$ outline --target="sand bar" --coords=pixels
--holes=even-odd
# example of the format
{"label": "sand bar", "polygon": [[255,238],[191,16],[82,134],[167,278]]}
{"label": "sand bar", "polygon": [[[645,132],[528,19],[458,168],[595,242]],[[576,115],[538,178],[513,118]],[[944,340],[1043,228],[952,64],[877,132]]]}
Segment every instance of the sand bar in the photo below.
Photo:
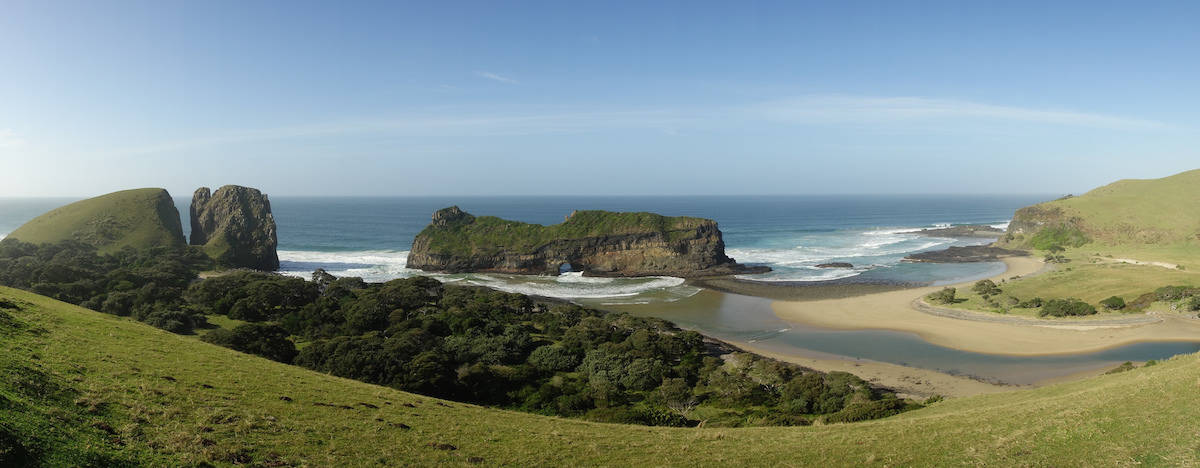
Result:
{"label": "sand bar", "polygon": [[[787,321],[834,329],[879,329],[912,332],[933,344],[972,352],[1027,356],[1091,352],[1138,342],[1159,341],[1200,341],[1200,321],[1166,316],[1152,323],[1121,326],[1089,325],[1084,321],[1066,323],[1057,321],[1040,324],[992,322],[959,319],[925,313],[914,308],[913,302],[941,287],[922,287],[839,298],[798,301],[776,301],[771,305],[778,316]],[[992,279],[997,281],[1036,273],[1043,270],[1045,263],[1031,257],[1009,257],[1003,259],[1008,268],[1005,273]],[[963,283],[955,287],[969,287],[969,283]]]}

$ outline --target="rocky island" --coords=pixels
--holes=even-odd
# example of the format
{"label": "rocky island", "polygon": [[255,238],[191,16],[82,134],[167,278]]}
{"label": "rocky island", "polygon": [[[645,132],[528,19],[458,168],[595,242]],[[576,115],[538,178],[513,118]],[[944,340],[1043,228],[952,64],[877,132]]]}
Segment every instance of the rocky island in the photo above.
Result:
{"label": "rocky island", "polygon": [[267,196],[256,189],[234,185],[226,185],[213,192],[205,186],[195,191],[190,208],[191,232],[189,244],[202,247],[209,256],[225,267],[236,267],[273,271],[279,268],[276,227]]}
{"label": "rocky island", "polygon": [[432,223],[415,237],[407,262],[409,268],[450,273],[487,272],[518,274],[554,275],[570,271],[579,271],[586,275],[618,277],[655,276],[697,277],[766,272],[768,267],[740,265],[726,255],[722,235],[715,221],[693,217],[670,217],[644,212],[575,211],[562,223],[548,226],[506,220],[489,216],[476,217],[454,206],[433,213]]}

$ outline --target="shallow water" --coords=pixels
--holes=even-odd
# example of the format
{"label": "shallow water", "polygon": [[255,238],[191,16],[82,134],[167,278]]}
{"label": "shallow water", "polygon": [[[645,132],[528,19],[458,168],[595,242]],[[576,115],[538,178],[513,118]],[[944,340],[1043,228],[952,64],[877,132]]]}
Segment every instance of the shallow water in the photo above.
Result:
{"label": "shallow water", "polygon": [[1175,355],[1200,351],[1200,342],[1153,342],[1133,344],[1091,353],[1031,357],[975,353],[931,344],[912,333],[884,330],[833,330],[787,322],[775,315],[769,299],[707,291],[702,291],[694,296],[671,303],[647,305],[610,305],[602,307],[638,315],[662,318],[720,339],[753,343],[757,347],[782,354],[823,358],[836,357],[884,362],[974,377],[993,382],[1013,384],[1032,384],[1077,373],[1114,367],[1126,361],[1142,361],[1168,358]]}

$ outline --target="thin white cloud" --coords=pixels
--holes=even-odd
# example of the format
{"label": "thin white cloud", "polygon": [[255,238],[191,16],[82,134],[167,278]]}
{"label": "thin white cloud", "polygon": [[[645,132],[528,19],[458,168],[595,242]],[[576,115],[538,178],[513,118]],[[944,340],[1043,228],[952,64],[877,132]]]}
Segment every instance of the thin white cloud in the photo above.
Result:
{"label": "thin white cloud", "polygon": [[508,115],[433,115],[361,120],[322,124],[239,131],[103,151],[103,155],[132,155],[162,153],[206,147],[264,141],[376,134],[400,136],[452,136],[473,137],[570,134],[618,128],[668,130],[685,123],[690,119],[673,112],[649,110],[566,113],[543,113]]}
{"label": "thin white cloud", "polygon": [[1170,127],[1164,122],[1076,111],[1008,106],[957,100],[915,97],[879,97],[836,95],[815,95],[769,102],[749,107],[750,112],[772,120],[804,124],[873,124],[955,120],[960,119],[985,119],[1097,128],[1124,129],[1145,129]]}
{"label": "thin white cloud", "polygon": [[512,78],[500,75],[495,73],[484,71],[474,71],[475,75],[483,78],[507,84],[519,84],[519,82]]}
{"label": "thin white cloud", "polygon": [[8,128],[0,129],[0,148],[13,148],[23,146],[27,143],[25,139],[19,135],[16,131]]}
{"label": "thin white cloud", "polygon": [[153,154],[248,143],[362,135],[483,137],[500,136],[573,134],[620,129],[657,131],[667,135],[685,134],[689,130],[717,130],[736,124],[774,122],[796,125],[848,125],[873,126],[886,131],[898,125],[913,124],[929,127],[942,128],[971,119],[983,122],[1018,122],[1053,125],[1138,130],[1169,128],[1169,124],[1153,121],[1082,112],[1023,108],[952,100],[910,97],[870,97],[835,95],[822,95],[779,100],[748,106],[726,106],[707,109],[675,109],[574,112],[548,112],[516,114],[484,114],[465,112],[418,114],[394,117],[353,120],[297,126],[234,131],[101,151],[103,155]]}

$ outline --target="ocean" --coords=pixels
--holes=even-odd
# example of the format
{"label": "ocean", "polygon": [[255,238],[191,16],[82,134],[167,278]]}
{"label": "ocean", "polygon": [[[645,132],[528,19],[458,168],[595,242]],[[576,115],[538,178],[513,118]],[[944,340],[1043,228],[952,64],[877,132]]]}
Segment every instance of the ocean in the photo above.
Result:
{"label": "ocean", "polygon": [[[1003,227],[1017,208],[1054,197],[1048,195],[958,196],[907,195],[901,196],[862,195],[858,196],[707,196],[603,197],[581,196],[531,197],[272,197],[271,202],[278,229],[282,273],[307,277],[318,267],[340,276],[358,276],[370,281],[382,281],[423,273],[406,268],[406,257],[414,236],[429,223],[432,212],[454,204],[471,213],[542,224],[559,223],[574,210],[648,211],[668,215],[705,217],[716,220],[724,235],[728,254],[741,263],[770,266],[772,273],[748,276],[763,281],[819,281],[837,279],[849,281],[953,282],[996,273],[1004,267],[997,264],[917,264],[900,262],[905,255],[952,246],[986,243],[987,239],[960,239],[928,237],[913,233],[921,229],[958,224],[988,224]],[[575,274],[551,277],[470,274],[438,276],[445,281],[463,281],[515,292],[568,299],[670,300],[696,293],[680,279],[663,277],[631,279],[591,278]],[[71,199],[0,199],[0,235],[6,234],[28,220]],[[189,232],[188,198],[176,198],[185,233]],[[847,261],[854,269],[821,269],[816,264]]]}

